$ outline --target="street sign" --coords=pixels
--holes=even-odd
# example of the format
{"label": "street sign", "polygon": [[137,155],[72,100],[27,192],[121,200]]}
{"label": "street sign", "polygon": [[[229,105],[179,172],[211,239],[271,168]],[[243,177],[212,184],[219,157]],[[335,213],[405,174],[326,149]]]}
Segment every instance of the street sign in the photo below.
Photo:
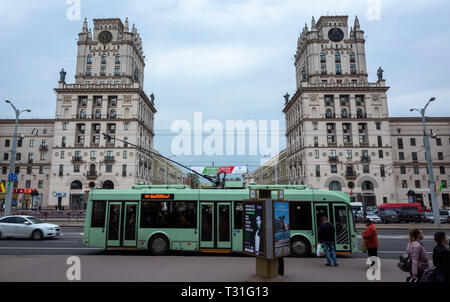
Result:
{"label": "street sign", "polygon": [[14,173],[9,173],[8,180],[9,181],[17,181],[18,179],[18,174]]}

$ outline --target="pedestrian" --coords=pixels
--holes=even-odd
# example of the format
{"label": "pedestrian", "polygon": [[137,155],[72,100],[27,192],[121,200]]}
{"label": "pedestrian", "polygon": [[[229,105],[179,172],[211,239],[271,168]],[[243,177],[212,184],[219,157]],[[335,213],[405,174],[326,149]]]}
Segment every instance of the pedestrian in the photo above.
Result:
{"label": "pedestrian", "polygon": [[420,229],[413,229],[409,231],[409,239],[410,241],[407,247],[407,250],[410,255],[412,262],[412,266],[411,277],[407,279],[412,282],[418,282],[420,279],[425,269],[429,266],[429,262],[426,251],[421,241],[425,237]]}
{"label": "pedestrian", "polygon": [[[325,216],[323,217],[322,218],[322,223],[319,229],[318,234],[318,239],[321,244],[322,244],[327,260],[327,266],[331,266],[331,263],[333,259],[334,266],[338,266],[335,250],[334,239],[335,230],[334,225],[330,222],[329,222],[327,217]],[[330,256],[331,253],[331,258]]]}
{"label": "pedestrian", "polygon": [[450,284],[450,251],[445,247],[449,244],[448,238],[444,232],[436,232],[434,236],[434,240],[435,240],[437,244],[433,251],[433,264],[436,268],[435,271],[436,281],[440,283],[449,282]]}
{"label": "pedestrian", "polygon": [[[377,231],[375,226],[370,219],[365,219],[365,221],[364,222],[367,228],[363,233],[362,236],[368,251],[368,257],[377,257],[378,241]],[[372,265],[376,264],[373,260]]]}

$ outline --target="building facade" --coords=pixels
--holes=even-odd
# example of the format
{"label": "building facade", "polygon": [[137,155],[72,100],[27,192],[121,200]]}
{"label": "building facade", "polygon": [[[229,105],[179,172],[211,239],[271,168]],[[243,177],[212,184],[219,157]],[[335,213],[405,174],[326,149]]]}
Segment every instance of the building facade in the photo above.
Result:
{"label": "building facade", "polygon": [[[12,204],[13,208],[35,208],[44,207],[49,194],[53,140],[54,120],[50,119],[20,119],[18,125],[18,135],[24,137],[17,140],[15,168],[15,173],[19,175],[18,180],[12,183],[13,187]],[[4,185],[5,189],[7,189],[11,152],[13,141],[13,136],[15,124],[15,120],[6,119],[8,120],[0,120],[0,144],[2,151],[0,157],[1,173],[0,180]],[[6,197],[6,193],[0,193],[0,207],[4,204]],[[37,195],[31,195],[32,190],[37,190]]]}
{"label": "building facade", "polygon": [[[423,128],[421,118],[414,118],[390,117],[391,135],[391,143],[393,147],[393,165],[390,169],[394,172],[396,192],[396,199],[400,202],[408,202],[408,198],[407,194],[410,190],[415,192],[415,201],[425,204],[427,207],[431,207],[431,198],[429,186],[429,177],[425,153],[423,138]],[[434,139],[430,138],[430,147],[433,166],[433,171],[436,183],[437,199],[439,207],[450,207],[450,191],[448,185],[450,178],[450,118],[428,117],[426,121],[427,130],[432,132],[438,136]]]}
{"label": "building facade", "polygon": [[368,82],[364,33],[360,27],[359,20],[355,18],[353,27],[349,29],[348,16],[325,16],[316,21],[312,19],[310,31],[306,25],[298,40],[295,62],[297,90],[291,99],[287,96],[284,110],[286,123],[287,169],[290,184],[304,184],[312,187],[343,191],[351,195],[352,200],[364,202],[367,206],[374,206],[378,203],[395,201],[395,185],[393,172],[385,169],[393,164],[387,101],[386,93],[388,89],[380,69],[377,82]]}
{"label": "building facade", "polygon": [[[254,181],[258,184],[289,184],[289,178],[287,174],[287,166],[286,162],[287,156],[287,149],[285,149],[276,156],[270,159],[261,166],[256,169],[253,173],[253,177],[252,182]],[[247,175],[246,178],[250,178]]]}

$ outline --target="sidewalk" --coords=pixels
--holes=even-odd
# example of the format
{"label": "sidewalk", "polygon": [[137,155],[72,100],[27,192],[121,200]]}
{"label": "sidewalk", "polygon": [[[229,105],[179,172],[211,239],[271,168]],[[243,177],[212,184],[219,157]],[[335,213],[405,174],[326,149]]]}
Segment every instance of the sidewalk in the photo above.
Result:
{"label": "sidewalk", "polygon": [[[141,256],[111,256],[79,256],[81,265],[81,281],[90,282],[184,282],[259,282],[265,280],[255,275],[256,268],[255,259],[251,257],[207,256],[171,256],[163,257]],[[338,261],[339,267],[326,267],[324,258],[285,258],[285,276],[280,276],[270,281],[279,282],[379,282],[367,280],[366,259],[339,257]],[[0,282],[8,281],[13,282],[67,282],[66,274],[69,267],[66,263],[68,256],[1,256],[0,261]],[[401,271],[397,268],[397,260],[381,259],[381,282],[404,282],[408,274]]]}

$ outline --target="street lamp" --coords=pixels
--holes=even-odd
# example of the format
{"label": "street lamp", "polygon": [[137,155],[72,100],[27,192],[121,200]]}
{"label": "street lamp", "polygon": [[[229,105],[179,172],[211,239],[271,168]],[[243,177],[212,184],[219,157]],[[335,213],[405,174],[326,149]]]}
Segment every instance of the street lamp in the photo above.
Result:
{"label": "street lamp", "polygon": [[422,119],[424,142],[424,148],[425,146],[427,164],[429,175],[429,184],[431,199],[432,206],[435,225],[436,229],[441,227],[439,210],[438,206],[436,193],[435,188],[435,181],[432,164],[432,160],[430,148],[429,137],[436,138],[436,136],[432,134],[428,134],[426,129],[425,112],[427,108],[430,103],[437,99],[433,97],[426,103],[425,107],[419,110],[417,109],[410,109],[410,111],[418,111],[421,115]]}
{"label": "street lamp", "polygon": [[[167,184],[167,159],[165,159],[165,163],[164,174],[164,184]],[[169,159],[173,157],[176,157],[176,155],[173,155],[169,157]]]}
{"label": "street lamp", "polygon": [[[10,161],[10,175],[12,175],[15,171],[16,149],[17,142],[17,138],[18,120],[21,113],[26,112],[31,112],[31,110],[30,109],[22,110],[17,109],[9,100],[5,100],[5,102],[11,105],[15,113],[16,118],[15,119],[15,125],[13,138],[13,142]],[[9,176],[8,179],[7,193],[5,203],[5,209],[4,216],[6,216],[10,215],[11,210],[12,190],[13,189],[11,185],[12,179]]]}

